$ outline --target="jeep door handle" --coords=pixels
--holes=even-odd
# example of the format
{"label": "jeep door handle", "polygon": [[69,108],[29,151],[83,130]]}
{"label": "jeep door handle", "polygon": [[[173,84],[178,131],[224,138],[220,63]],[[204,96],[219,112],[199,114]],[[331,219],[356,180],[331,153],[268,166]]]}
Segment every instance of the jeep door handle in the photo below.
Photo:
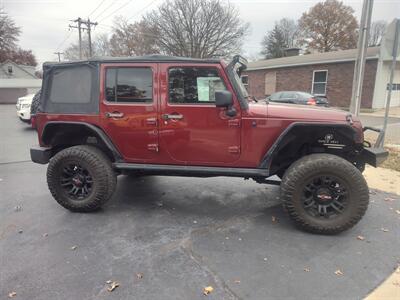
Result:
{"label": "jeep door handle", "polygon": [[106,112],[106,114],[105,114],[107,118],[123,118],[124,114],[120,112]]}
{"label": "jeep door handle", "polygon": [[162,115],[162,118],[165,120],[181,120],[183,119],[183,115],[179,114],[166,114]]}

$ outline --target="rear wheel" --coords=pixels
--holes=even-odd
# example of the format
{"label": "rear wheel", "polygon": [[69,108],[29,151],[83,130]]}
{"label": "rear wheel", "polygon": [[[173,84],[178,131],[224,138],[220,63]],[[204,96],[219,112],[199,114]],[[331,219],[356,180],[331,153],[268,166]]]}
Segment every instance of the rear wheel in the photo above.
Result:
{"label": "rear wheel", "polygon": [[313,154],[304,157],[293,163],[285,173],[282,179],[281,188],[281,196],[284,206],[288,212],[290,217],[295,223],[299,227],[309,232],[327,234],[337,234],[354,226],[364,215],[368,205],[369,199],[369,192],[368,187],[364,178],[358,169],[352,164],[340,157],[328,154]]}
{"label": "rear wheel", "polygon": [[98,149],[94,147],[85,145],[81,146],[76,146],[65,149],[56,154],[50,161],[47,171],[47,179],[49,190],[57,202],[64,207],[72,211],[85,212],[89,212],[99,209],[112,195],[115,189],[116,183],[116,176],[113,170],[110,160]]}

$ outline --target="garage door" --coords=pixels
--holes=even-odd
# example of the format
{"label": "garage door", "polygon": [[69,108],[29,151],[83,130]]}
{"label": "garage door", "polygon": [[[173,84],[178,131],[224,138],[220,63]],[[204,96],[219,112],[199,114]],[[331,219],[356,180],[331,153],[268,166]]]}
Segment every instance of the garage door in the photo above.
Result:
{"label": "garage door", "polygon": [[26,95],[27,93],[27,89],[25,88],[0,88],[0,103],[2,104],[7,103],[14,104],[16,103],[18,98]]}

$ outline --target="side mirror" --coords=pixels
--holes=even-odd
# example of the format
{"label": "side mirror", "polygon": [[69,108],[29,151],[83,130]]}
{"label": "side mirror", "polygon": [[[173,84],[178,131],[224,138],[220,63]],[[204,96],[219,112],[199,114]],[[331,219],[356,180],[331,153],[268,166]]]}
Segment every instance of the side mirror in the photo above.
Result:
{"label": "side mirror", "polygon": [[216,107],[224,107],[228,108],[232,106],[233,104],[233,98],[231,92],[227,91],[216,91],[215,94],[215,101]]}

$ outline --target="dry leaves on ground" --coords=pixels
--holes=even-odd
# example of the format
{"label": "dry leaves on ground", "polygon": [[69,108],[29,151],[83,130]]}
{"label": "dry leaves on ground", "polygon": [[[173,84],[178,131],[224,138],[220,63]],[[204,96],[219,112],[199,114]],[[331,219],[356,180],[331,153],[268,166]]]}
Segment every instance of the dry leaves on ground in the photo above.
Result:
{"label": "dry leaves on ground", "polygon": [[118,286],[119,288],[119,283],[114,281],[112,282],[111,283],[111,287],[110,285],[107,289],[107,291],[111,292],[114,291]]}
{"label": "dry leaves on ground", "polygon": [[381,231],[385,232],[389,232],[389,229],[383,228],[381,228]]}
{"label": "dry leaves on ground", "polygon": [[278,220],[275,216],[271,216],[273,217],[271,218],[273,223],[277,223],[278,221]]}
{"label": "dry leaves on ground", "polygon": [[144,273],[137,273],[136,275],[137,279],[142,279],[144,275],[142,274]]}
{"label": "dry leaves on ground", "polygon": [[340,276],[344,275],[344,273],[339,269],[335,271],[335,275]]}
{"label": "dry leaves on ground", "polygon": [[365,237],[364,237],[360,235],[356,237],[358,238],[357,239],[362,241],[365,240]]}
{"label": "dry leaves on ground", "polygon": [[233,283],[240,284],[241,281],[237,279],[233,281],[235,282]]}
{"label": "dry leaves on ground", "polygon": [[310,268],[306,267],[304,269],[305,272],[310,272]]}
{"label": "dry leaves on ground", "polygon": [[8,295],[9,298],[12,298],[16,296],[17,294],[14,290],[12,293],[11,291]]}
{"label": "dry leaves on ground", "polygon": [[78,246],[75,245],[70,248],[72,250],[76,250]]}
{"label": "dry leaves on ground", "polygon": [[213,292],[214,288],[212,286],[208,286],[203,289],[203,293],[204,295],[208,295]]}

